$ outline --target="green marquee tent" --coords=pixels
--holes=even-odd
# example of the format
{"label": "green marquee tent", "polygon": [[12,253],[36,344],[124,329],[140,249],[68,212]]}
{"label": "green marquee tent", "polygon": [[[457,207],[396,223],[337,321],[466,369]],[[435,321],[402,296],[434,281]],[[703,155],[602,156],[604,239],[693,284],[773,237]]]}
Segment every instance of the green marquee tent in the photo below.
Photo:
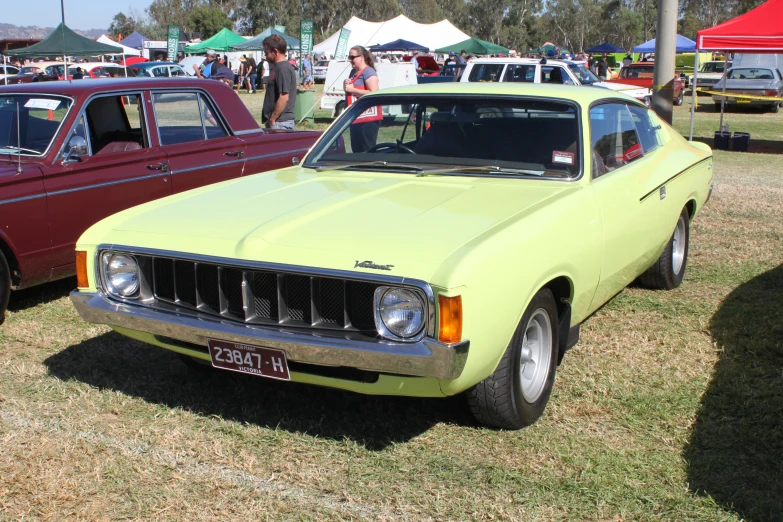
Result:
{"label": "green marquee tent", "polygon": [[509,49],[493,43],[481,40],[477,38],[470,38],[470,39],[448,46],[440,48],[435,50],[436,53],[448,53],[454,51],[455,53],[459,53],[463,50],[470,54],[483,55],[502,53],[508,53]]}
{"label": "green marquee tent", "polygon": [[220,52],[226,52],[230,51],[231,46],[237,45],[246,41],[242,36],[238,35],[227,28],[223,28],[220,32],[208,39],[197,44],[189,45],[185,46],[185,52],[192,54],[202,54],[211,49]]}
{"label": "green marquee tent", "polygon": [[16,49],[8,53],[18,57],[57,56],[98,56],[106,54],[117,54],[118,47],[101,43],[79,35],[61,23],[53,32],[40,42],[25,48]]}
{"label": "green marquee tent", "polygon": [[300,41],[274,28],[270,27],[253,38],[236,45],[231,46],[231,51],[263,51],[263,40],[272,35],[280,35],[286,42],[288,50],[300,50]]}

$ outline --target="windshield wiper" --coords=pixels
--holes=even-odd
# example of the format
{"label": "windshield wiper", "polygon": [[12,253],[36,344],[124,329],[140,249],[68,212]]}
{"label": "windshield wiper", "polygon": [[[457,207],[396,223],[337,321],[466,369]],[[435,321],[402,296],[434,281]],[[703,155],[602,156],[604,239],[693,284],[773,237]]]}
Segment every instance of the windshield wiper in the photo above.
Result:
{"label": "windshield wiper", "polygon": [[392,170],[410,172],[422,172],[423,168],[405,164],[392,163],[385,161],[372,161],[370,162],[366,162],[342,166],[322,166],[316,167],[317,171],[325,170],[329,169],[334,170],[362,170],[368,168],[375,169]]}
{"label": "windshield wiper", "polygon": [[458,174],[499,174],[522,175],[526,175],[543,176],[547,170],[520,169],[508,168],[496,166],[465,166],[441,170],[437,170],[425,172],[417,175],[419,177]]}
{"label": "windshield wiper", "polygon": [[11,145],[6,145],[4,146],[0,146],[0,150],[7,149],[9,149],[13,151],[25,152],[37,154],[40,154],[41,152],[36,150],[28,149]]}

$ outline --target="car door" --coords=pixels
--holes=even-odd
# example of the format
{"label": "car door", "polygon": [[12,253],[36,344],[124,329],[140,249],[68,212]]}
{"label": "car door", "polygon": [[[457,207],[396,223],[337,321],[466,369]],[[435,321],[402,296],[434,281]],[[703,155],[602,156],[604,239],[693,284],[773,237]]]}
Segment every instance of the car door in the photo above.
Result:
{"label": "car door", "polygon": [[246,148],[245,143],[229,133],[220,113],[216,110],[215,105],[205,93],[198,91],[176,91],[168,90],[152,93],[152,100],[154,109],[158,140],[166,154],[172,177],[172,186],[175,193],[241,176],[244,168]]}
{"label": "car door", "polygon": [[[171,194],[171,185],[166,167],[166,156],[160,147],[150,141],[147,122],[148,118],[142,102],[142,92],[128,92],[96,96],[88,101],[70,130],[62,152],[54,163],[44,168],[44,183],[48,198],[54,266],[72,265],[74,261],[73,247],[78,237],[90,226],[103,218],[127,208]],[[88,149],[68,155],[68,142],[74,136],[83,137]]]}
{"label": "car door", "polygon": [[591,183],[601,214],[603,234],[601,276],[592,307],[599,306],[625,287],[653,262],[652,254],[659,239],[656,230],[662,225],[657,220],[656,213],[659,209],[649,194],[649,186],[654,181],[657,159],[653,156],[645,157],[629,108],[625,103],[616,102],[602,104],[591,107],[589,114],[592,151],[592,178]]}

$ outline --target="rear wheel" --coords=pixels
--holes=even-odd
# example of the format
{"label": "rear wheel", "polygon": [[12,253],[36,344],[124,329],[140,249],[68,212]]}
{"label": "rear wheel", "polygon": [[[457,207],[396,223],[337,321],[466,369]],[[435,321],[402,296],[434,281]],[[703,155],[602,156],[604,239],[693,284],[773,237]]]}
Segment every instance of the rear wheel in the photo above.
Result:
{"label": "rear wheel", "polygon": [[334,111],[335,117],[338,117],[345,109],[345,105],[344,101],[340,101],[342,102],[338,102],[336,106]]}
{"label": "rear wheel", "polygon": [[774,103],[770,109],[770,112],[773,113],[778,113],[779,111],[780,104],[778,103]]}
{"label": "rear wheel", "polygon": [[683,91],[685,90],[681,90],[678,97],[674,100],[674,105],[678,106],[682,106],[684,99],[684,95]]}
{"label": "rear wheel", "polygon": [[652,266],[640,276],[639,280],[643,285],[651,288],[671,290],[677,287],[681,284],[686,269],[689,241],[689,214],[687,209],[683,208],[679,217],[673,234],[662,254]]}
{"label": "rear wheel", "polygon": [[11,281],[10,276],[10,270],[7,262],[1,251],[0,254],[0,325],[5,321],[5,311],[6,311],[10,296]]}
{"label": "rear wheel", "polygon": [[526,310],[508,347],[494,373],[467,392],[468,404],[476,420],[487,426],[506,429],[518,429],[533,424],[543,413],[551,393],[556,371],[558,341],[557,310],[555,300],[550,290],[542,289],[534,297]]}

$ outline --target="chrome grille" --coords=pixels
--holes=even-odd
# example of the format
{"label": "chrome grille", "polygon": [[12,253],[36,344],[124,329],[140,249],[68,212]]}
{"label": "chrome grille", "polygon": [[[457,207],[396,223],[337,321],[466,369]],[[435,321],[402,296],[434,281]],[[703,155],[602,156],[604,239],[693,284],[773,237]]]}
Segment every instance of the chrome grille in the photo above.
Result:
{"label": "chrome grille", "polygon": [[141,294],[139,302],[147,306],[170,309],[183,309],[221,318],[251,324],[288,325],[298,327],[359,332],[370,335],[377,335],[374,319],[374,292],[381,283],[350,280],[333,277],[315,276],[225,265],[149,255],[133,254],[139,263],[141,274]]}

